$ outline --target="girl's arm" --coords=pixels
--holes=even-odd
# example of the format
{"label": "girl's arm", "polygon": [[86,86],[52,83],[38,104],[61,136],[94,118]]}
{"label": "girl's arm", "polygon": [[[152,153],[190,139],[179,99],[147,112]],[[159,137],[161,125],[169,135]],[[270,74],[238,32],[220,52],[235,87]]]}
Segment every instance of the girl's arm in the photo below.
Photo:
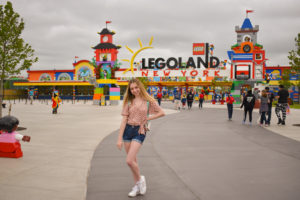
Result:
{"label": "girl's arm", "polygon": [[165,113],[161,108],[160,111],[157,113],[153,115],[149,116],[147,120],[152,120],[165,116]]}
{"label": "girl's arm", "polygon": [[122,142],[123,136],[123,135],[125,128],[128,118],[128,116],[123,116],[123,117],[120,128],[119,133],[117,144],[118,149],[121,150],[122,148],[123,140]]}

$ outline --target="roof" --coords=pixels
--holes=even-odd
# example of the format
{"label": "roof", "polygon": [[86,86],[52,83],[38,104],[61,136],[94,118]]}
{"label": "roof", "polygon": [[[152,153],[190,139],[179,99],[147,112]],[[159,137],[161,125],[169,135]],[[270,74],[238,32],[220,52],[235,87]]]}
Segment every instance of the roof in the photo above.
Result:
{"label": "roof", "polygon": [[249,18],[245,18],[244,22],[243,23],[241,28],[244,29],[249,28],[250,29],[254,28],[253,27]]}
{"label": "roof", "polygon": [[99,33],[100,35],[109,34],[114,35],[115,33],[110,31],[106,28],[105,28]]}
{"label": "roof", "polygon": [[92,48],[95,49],[119,49],[120,47],[115,45],[111,43],[100,43],[96,46]]}

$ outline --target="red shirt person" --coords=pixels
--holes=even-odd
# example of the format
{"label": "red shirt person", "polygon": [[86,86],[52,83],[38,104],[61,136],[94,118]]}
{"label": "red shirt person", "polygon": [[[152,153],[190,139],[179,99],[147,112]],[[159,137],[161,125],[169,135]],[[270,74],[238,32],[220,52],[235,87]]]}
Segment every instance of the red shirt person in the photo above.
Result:
{"label": "red shirt person", "polygon": [[229,94],[226,99],[228,114],[228,120],[230,121],[232,120],[233,108],[233,104],[235,101],[235,99],[231,96],[233,95]]}

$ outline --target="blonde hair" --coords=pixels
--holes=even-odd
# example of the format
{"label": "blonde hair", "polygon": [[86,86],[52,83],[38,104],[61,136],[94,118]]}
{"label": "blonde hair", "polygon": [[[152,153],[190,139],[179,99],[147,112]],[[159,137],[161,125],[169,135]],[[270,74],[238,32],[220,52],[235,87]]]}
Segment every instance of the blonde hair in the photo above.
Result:
{"label": "blonde hair", "polygon": [[128,87],[127,85],[126,91],[124,96],[123,105],[124,106],[130,102],[132,102],[135,97],[131,92],[130,88],[131,84],[136,83],[138,87],[140,90],[140,94],[143,99],[148,101],[151,102],[155,102],[155,99],[148,94],[143,84],[139,79],[135,78],[132,78],[128,83]]}
{"label": "blonde hair", "polygon": [[263,97],[267,97],[267,93],[266,90],[262,90],[262,95]]}

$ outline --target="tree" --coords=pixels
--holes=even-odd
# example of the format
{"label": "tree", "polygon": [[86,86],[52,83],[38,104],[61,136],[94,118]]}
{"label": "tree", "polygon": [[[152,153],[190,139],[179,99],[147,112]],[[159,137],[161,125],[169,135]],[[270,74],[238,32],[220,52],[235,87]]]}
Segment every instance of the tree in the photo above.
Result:
{"label": "tree", "polygon": [[[300,86],[300,79],[299,81],[300,75],[300,33],[298,33],[298,35],[295,39],[296,45],[295,43],[296,49],[297,50],[293,50],[289,52],[289,56],[288,57],[290,61],[289,63],[291,66],[290,74],[296,77],[296,84],[293,84],[298,88],[298,92],[299,92]],[[298,102],[300,102],[299,99],[298,97]]]}
{"label": "tree", "polygon": [[291,72],[291,70],[290,69],[286,69],[282,71],[281,80],[280,79],[279,84],[285,86],[283,87],[288,88],[293,85],[290,80]]}
{"label": "tree", "polygon": [[22,32],[24,29],[24,22],[20,15],[13,10],[12,3],[8,1],[6,6],[0,5],[0,77],[0,117],[2,117],[2,113],[3,91],[3,87],[4,79],[9,76],[15,74],[20,74],[21,71],[29,68],[33,63],[38,61],[38,57],[34,57],[34,51],[29,44],[25,43],[25,42],[21,37]]}

